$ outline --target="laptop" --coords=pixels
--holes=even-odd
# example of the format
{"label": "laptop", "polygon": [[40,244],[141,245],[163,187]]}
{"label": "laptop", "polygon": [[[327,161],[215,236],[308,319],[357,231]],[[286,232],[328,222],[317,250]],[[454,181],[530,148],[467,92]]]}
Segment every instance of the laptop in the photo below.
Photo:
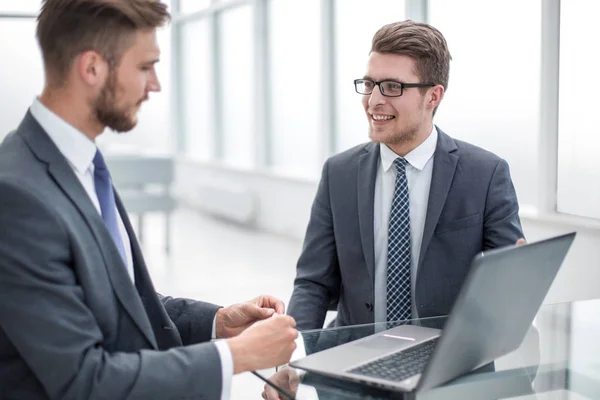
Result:
{"label": "laptop", "polygon": [[577,233],[574,232],[533,243],[496,249],[476,255],[468,275],[442,331],[437,329],[413,325],[403,325],[351,342],[316,353],[290,363],[291,366],[318,374],[339,378],[402,392],[423,391],[438,386],[492,361],[518,348],[524,338],[548,291]]}

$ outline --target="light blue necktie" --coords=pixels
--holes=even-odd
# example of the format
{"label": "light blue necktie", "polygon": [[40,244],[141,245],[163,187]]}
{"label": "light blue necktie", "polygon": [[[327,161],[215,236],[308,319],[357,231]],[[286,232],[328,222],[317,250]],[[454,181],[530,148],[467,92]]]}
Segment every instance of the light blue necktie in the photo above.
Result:
{"label": "light blue necktie", "polygon": [[125,250],[121,235],[118,226],[118,216],[112,183],[109,171],[99,150],[97,150],[93,160],[94,168],[94,183],[101,210],[102,218],[125,264],[126,264]]}
{"label": "light blue necktie", "polygon": [[406,167],[407,161],[401,157],[397,157],[393,164],[397,170],[397,174],[394,193],[390,215],[388,233],[388,257],[387,280],[387,321],[397,321],[411,318],[411,241],[409,197],[406,173]]}

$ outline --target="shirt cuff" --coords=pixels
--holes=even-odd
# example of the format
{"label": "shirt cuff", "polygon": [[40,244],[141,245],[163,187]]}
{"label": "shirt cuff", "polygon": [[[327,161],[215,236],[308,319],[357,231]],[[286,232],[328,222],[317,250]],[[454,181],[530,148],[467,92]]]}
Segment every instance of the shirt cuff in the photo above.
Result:
{"label": "shirt cuff", "polygon": [[216,339],[216,314],[215,317],[213,320],[212,331],[211,335],[211,339]]}
{"label": "shirt cuff", "polygon": [[[230,400],[231,386],[234,369],[232,355],[229,346],[225,340],[218,340],[214,342],[220,357],[222,371],[222,385],[221,400]],[[212,327],[211,339],[216,339],[216,314],[215,316]]]}
{"label": "shirt cuff", "polygon": [[229,400],[230,398],[232,378],[233,376],[233,361],[231,352],[227,343],[225,340],[219,340],[214,342],[219,354],[221,362],[222,374],[222,385],[221,400]]}

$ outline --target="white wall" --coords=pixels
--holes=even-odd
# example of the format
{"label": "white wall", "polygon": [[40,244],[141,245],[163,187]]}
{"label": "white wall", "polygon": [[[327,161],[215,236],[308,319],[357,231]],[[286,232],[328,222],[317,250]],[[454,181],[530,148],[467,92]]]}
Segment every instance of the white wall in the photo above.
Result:
{"label": "white wall", "polygon": [[[310,212],[310,207],[316,191],[316,182],[308,180],[278,177],[268,173],[258,171],[238,170],[211,164],[181,159],[176,164],[176,185],[175,192],[183,204],[215,214],[221,217],[245,224],[254,228],[267,231],[291,238],[303,239]],[[247,211],[251,207],[251,212],[239,212],[240,208]],[[238,199],[232,202],[232,198]]]}
{"label": "white wall", "polygon": [[[242,192],[252,199],[255,214],[249,225],[258,229],[272,232],[301,240],[304,236],[313,199],[316,192],[317,182],[308,180],[294,180],[259,172],[250,172],[181,160],[177,164],[177,192],[186,205],[207,211],[206,199],[202,198],[203,186],[207,185],[221,187],[223,199],[227,198],[229,191]],[[576,239],[558,275],[543,304],[596,298],[600,297],[600,227],[600,222],[575,217],[544,215],[539,215],[525,208],[521,214],[524,232],[529,242],[572,231],[578,231]],[[239,206],[229,204],[217,213],[222,217],[228,218],[223,212]]]}
{"label": "white wall", "polygon": [[600,294],[600,267],[600,230],[597,222],[574,218],[535,217],[523,214],[522,218],[523,228],[528,240],[533,241],[568,232],[577,231],[577,236],[554,283],[549,292],[544,302],[544,304],[599,298]]}

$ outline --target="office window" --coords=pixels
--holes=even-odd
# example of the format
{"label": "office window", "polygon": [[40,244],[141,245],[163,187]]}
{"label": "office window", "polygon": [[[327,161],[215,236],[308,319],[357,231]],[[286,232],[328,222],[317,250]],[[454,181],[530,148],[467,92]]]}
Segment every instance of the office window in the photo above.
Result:
{"label": "office window", "polygon": [[186,14],[196,12],[202,10],[206,8],[210,5],[210,0],[179,0],[179,12],[182,14]]}
{"label": "office window", "polygon": [[[320,23],[320,0],[270,0],[269,5],[269,40],[268,54],[270,58],[270,109],[272,140],[272,157],[273,167],[301,175],[318,175],[321,165],[320,144],[322,140],[320,117],[321,102],[320,98],[322,79],[320,72],[321,64],[321,35],[318,27]],[[305,28],[312,25],[312,29]]]}
{"label": "office window", "polygon": [[521,205],[537,203],[538,181],[538,149],[540,80],[541,62],[541,2],[514,0],[484,2],[477,0],[429,0],[430,23],[444,34],[453,58],[451,62],[449,88],[434,120],[439,127],[454,138],[461,139],[490,150],[508,161]]}
{"label": "office window", "polygon": [[557,210],[562,212],[587,217],[600,218],[600,208],[597,200],[600,195],[600,186],[598,182],[598,172],[600,168],[600,159],[597,154],[600,147],[600,118],[598,114],[597,94],[600,90],[600,83],[597,78],[598,74],[598,53],[595,45],[597,34],[597,22],[600,17],[600,2],[586,0],[569,0],[561,3],[560,28],[559,138],[558,151],[558,187]]}
{"label": "office window", "polygon": [[213,3],[230,3],[236,0],[212,0]]}
{"label": "office window", "polygon": [[32,13],[36,14],[39,12],[42,3],[41,0],[0,0],[0,13]]}
{"label": "office window", "polygon": [[224,11],[218,15],[219,47],[221,62],[219,74],[221,118],[222,126],[222,149],[225,162],[230,165],[241,167],[251,167],[255,164],[254,156],[255,152],[253,106],[254,75],[253,71],[253,18],[251,6],[240,6],[233,9]]}
{"label": "office window", "polygon": [[335,43],[337,55],[336,63],[336,89],[335,93],[337,117],[336,122],[337,131],[336,136],[336,152],[342,151],[358,144],[368,141],[368,125],[361,102],[361,96],[355,92],[353,83],[354,79],[362,77],[366,70],[366,65],[371,45],[372,38],[376,31],[385,24],[405,19],[405,0],[371,0],[367,2],[359,0],[342,0],[335,2]]}
{"label": "office window", "polygon": [[35,97],[41,93],[44,81],[44,75],[41,55],[35,37],[35,19],[17,19],[1,18],[0,23],[0,37],[4,38],[0,43],[0,54],[2,54],[2,63],[0,63],[0,85],[2,92],[0,99],[0,140],[11,131],[16,129]]}
{"label": "office window", "polygon": [[186,22],[181,27],[182,48],[179,69],[182,76],[176,77],[181,83],[180,88],[182,101],[179,102],[181,109],[181,122],[180,127],[184,130],[187,156],[201,160],[212,160],[215,156],[215,114],[214,93],[216,86],[211,68],[213,53],[212,54],[210,20],[202,17],[202,19]]}

